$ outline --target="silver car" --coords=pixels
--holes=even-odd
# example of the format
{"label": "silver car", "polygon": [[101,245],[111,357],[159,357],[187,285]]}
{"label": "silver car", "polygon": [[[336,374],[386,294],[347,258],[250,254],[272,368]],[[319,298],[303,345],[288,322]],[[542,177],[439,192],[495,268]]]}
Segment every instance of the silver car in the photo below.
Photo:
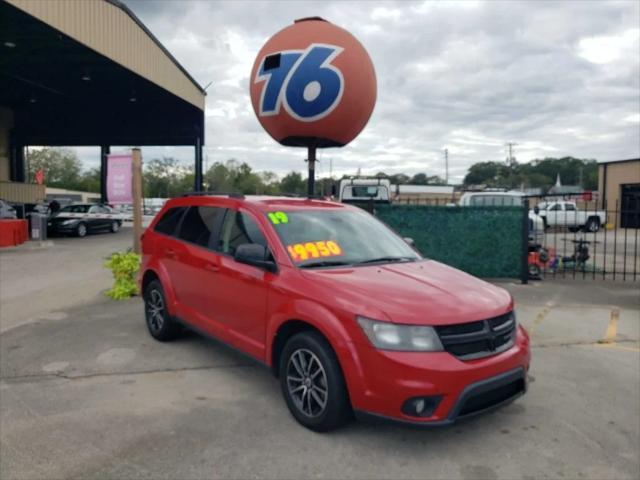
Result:
{"label": "silver car", "polygon": [[5,201],[0,199],[0,219],[16,219],[17,217],[16,209]]}

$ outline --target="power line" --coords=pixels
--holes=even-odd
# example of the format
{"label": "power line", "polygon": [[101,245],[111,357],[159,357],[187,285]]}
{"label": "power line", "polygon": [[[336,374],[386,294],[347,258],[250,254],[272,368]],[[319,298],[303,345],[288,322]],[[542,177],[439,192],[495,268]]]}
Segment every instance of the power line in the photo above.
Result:
{"label": "power line", "polygon": [[514,163],[513,151],[513,147],[518,145],[517,143],[513,142],[508,142],[504,145],[508,147],[508,155],[507,162],[508,166],[512,166]]}
{"label": "power line", "polygon": [[448,155],[448,148],[446,148],[444,149],[445,169],[445,184],[448,185],[449,174]]}

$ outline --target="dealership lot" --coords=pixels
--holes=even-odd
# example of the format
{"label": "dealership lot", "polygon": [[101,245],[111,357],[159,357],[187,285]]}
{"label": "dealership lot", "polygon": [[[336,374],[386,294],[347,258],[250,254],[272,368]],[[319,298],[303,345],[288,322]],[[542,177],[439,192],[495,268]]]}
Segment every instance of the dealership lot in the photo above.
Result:
{"label": "dealership lot", "polygon": [[331,434],[315,434],[297,425],[282,402],[279,385],[267,369],[219,344],[189,334],[172,344],[158,344],[146,332],[140,298],[117,303],[103,298],[99,291],[109,286],[109,274],[100,266],[105,256],[130,245],[130,230],[118,233],[54,240],[54,245],[34,250],[18,249],[0,254],[1,296],[0,331],[0,478],[141,478],[235,478],[272,477],[297,478],[637,478],[640,473],[640,416],[640,309],[637,283],[561,281],[528,284],[502,283],[517,299],[519,319],[531,332],[534,347],[529,394],[500,411],[447,428],[420,430],[359,422]]}

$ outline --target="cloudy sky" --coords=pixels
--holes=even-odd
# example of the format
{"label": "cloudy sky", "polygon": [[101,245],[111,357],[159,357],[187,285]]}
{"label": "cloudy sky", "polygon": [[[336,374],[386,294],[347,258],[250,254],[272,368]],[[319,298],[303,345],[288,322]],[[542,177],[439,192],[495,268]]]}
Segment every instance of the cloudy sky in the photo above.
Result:
{"label": "cloudy sky", "polygon": [[[505,159],[505,142],[516,142],[515,157],[522,162],[547,156],[573,156],[606,160],[640,156],[640,2],[636,1],[460,1],[456,2],[276,1],[233,2],[176,0],[125,0],[125,2],[203,87],[211,82],[206,103],[207,163],[235,158],[249,163],[255,170],[271,170],[281,175],[291,170],[304,170],[304,150],[280,147],[262,130],[252,110],[249,97],[249,75],[256,54],[270,36],[297,18],[317,15],[348,29],[362,42],[372,58],[378,78],[378,101],[368,125],[357,139],[344,148],[323,150],[320,154],[320,175],[327,175],[331,158],[334,175],[345,173],[406,172],[444,175],[443,147],[450,151],[450,180],[460,182],[469,166],[477,161]],[[193,149],[156,149],[143,151],[145,158],[170,154],[190,161]]]}

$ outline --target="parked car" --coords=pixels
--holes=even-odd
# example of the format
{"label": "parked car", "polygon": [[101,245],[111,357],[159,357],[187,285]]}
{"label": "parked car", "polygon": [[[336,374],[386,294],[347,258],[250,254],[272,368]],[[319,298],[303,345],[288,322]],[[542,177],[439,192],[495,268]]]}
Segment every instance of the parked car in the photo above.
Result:
{"label": "parked car", "polygon": [[15,208],[4,200],[0,199],[0,219],[17,219],[17,213]]}
{"label": "parked car", "polygon": [[[139,281],[145,305],[146,324],[153,339],[166,342],[179,335],[181,325],[223,341],[271,368],[280,383],[284,399],[295,420],[315,431],[327,431],[343,425],[352,413],[422,426],[443,425],[505,404],[525,393],[530,357],[528,333],[516,321],[513,299],[506,291],[455,269],[420,256],[405,241],[377,219],[357,207],[323,200],[232,196],[190,196],[169,200],[142,236],[142,262]],[[252,405],[252,416],[266,405],[259,402]]]}
{"label": "parked car", "polygon": [[[483,191],[481,192],[467,192],[462,195],[459,202],[459,206],[497,206],[502,207],[519,206],[523,205],[523,202],[526,197],[522,192],[512,191],[507,192],[495,191]],[[543,218],[532,209],[528,212],[529,224],[529,231],[528,240],[531,245],[543,245],[545,227]]]}
{"label": "parked car", "polygon": [[116,234],[120,229],[122,223],[121,216],[116,214],[109,206],[98,204],[75,204],[63,207],[51,216],[47,222],[49,234],[66,234],[75,235],[79,237],[85,237],[89,232],[104,231],[110,231]]}
{"label": "parked car", "polygon": [[578,209],[575,202],[569,201],[552,201],[550,202],[543,202],[538,205],[539,214],[543,220],[545,227],[551,227],[564,226],[570,229],[580,229],[591,232],[597,232],[602,226],[606,224],[606,212],[601,210],[597,211],[581,210]]}
{"label": "parked car", "polygon": [[340,180],[338,198],[340,202],[347,203],[360,203],[364,202],[385,203],[389,203],[391,186],[390,179],[366,177],[352,177],[352,178]]}

